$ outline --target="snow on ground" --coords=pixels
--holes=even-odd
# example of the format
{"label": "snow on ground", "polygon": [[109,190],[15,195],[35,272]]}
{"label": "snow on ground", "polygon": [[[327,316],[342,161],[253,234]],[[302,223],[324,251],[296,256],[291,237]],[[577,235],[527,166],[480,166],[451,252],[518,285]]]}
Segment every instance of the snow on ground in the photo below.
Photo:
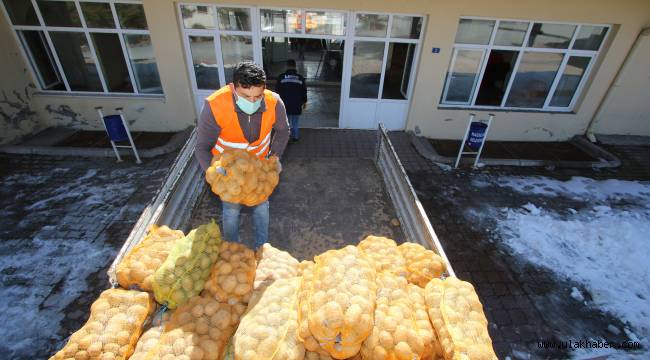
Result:
{"label": "snow on ground", "polygon": [[[13,238],[0,240],[0,310],[3,320],[0,330],[0,349],[6,358],[39,358],[49,355],[36,352],[47,348],[53,341],[61,341],[59,332],[64,315],[63,310],[87,289],[86,278],[104,267],[113,257],[115,250],[105,243],[103,231],[113,217],[119,214],[122,206],[136,189],[128,171],[123,169],[100,170],[91,169],[69,182],[57,182],[56,178],[66,171],[52,171],[43,175],[16,174],[0,179],[0,187],[4,190],[0,210],[0,223]],[[68,227],[75,231],[81,230],[82,225],[87,235],[73,236],[64,228]],[[92,216],[81,225],[78,219],[83,216]],[[19,204],[12,202],[11,198],[20,200]]]}
{"label": "snow on ground", "polygon": [[[585,208],[563,212],[528,203],[519,208],[492,209],[490,216],[497,216],[496,232],[500,240],[512,253],[533,263],[550,269],[560,276],[579,283],[590,293],[593,301],[585,303],[611,313],[630,325],[628,337],[634,338],[637,334],[647,350],[650,345],[650,262],[648,258],[650,248],[650,183],[613,180],[600,181],[579,177],[575,177],[566,182],[540,177],[500,177],[495,181],[477,180],[473,184],[480,187],[491,185],[506,187],[520,193],[585,201]],[[583,301],[583,294],[576,288],[566,290],[576,300]],[[487,216],[474,212],[472,216]]]}

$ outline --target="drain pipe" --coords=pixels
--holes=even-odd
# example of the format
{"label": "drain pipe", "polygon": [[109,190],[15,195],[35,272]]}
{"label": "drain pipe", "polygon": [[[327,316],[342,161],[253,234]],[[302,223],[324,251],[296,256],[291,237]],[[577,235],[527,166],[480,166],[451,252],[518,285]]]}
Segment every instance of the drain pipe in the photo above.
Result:
{"label": "drain pipe", "polygon": [[608,87],[605,95],[598,105],[597,109],[589,123],[585,135],[590,141],[595,143],[597,140],[593,131],[593,128],[596,123],[596,120],[602,111],[605,103],[606,103],[610,96],[613,88],[618,81],[624,69],[628,66],[631,55],[635,52],[639,45],[640,40],[642,37],[650,35],[650,27],[646,27],[641,30],[637,36],[632,46],[626,55],[623,63],[618,69],[614,78],[610,83]]}

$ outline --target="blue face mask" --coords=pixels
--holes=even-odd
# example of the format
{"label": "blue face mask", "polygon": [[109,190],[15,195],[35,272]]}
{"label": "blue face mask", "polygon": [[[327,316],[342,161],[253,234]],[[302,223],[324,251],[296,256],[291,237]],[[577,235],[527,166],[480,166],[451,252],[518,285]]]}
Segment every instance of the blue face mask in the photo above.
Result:
{"label": "blue face mask", "polygon": [[244,112],[249,115],[253,114],[260,108],[262,99],[260,99],[254,102],[252,102],[240,96],[238,96],[236,103],[240,109]]}

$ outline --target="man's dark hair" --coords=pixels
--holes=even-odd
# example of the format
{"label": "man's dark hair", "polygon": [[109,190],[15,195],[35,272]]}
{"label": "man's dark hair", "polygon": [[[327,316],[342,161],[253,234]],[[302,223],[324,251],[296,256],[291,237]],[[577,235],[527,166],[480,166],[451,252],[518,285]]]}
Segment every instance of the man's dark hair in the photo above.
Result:
{"label": "man's dark hair", "polygon": [[264,71],[262,67],[255,63],[248,61],[238,63],[234,68],[233,77],[233,82],[235,86],[239,86],[245,88],[249,88],[253,86],[260,86],[265,85],[266,80],[266,76]]}
{"label": "man's dark hair", "polygon": [[297,65],[295,60],[293,59],[288,59],[286,63],[286,64],[288,68],[295,69]]}

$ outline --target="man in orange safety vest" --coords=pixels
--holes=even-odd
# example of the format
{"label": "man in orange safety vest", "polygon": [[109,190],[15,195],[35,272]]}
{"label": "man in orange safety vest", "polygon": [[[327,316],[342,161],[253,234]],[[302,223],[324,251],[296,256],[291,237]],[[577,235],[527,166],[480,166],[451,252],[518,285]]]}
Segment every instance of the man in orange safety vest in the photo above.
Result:
{"label": "man in orange safety vest", "polygon": [[[241,62],[235,66],[232,82],[218,90],[206,98],[197,126],[197,143],[195,155],[204,172],[209,167],[211,158],[228,149],[244,149],[258,157],[276,159],[281,170],[279,159],[286,148],[289,137],[289,127],[285,106],[278,94],[266,89],[266,76],[264,70],[257,64],[250,62]],[[222,201],[223,215],[222,227],[225,240],[239,243],[239,217],[242,205],[240,204]],[[268,241],[269,211],[268,200],[252,208],[255,228],[255,245],[256,249]],[[225,169],[218,167],[217,172],[225,174]]]}

